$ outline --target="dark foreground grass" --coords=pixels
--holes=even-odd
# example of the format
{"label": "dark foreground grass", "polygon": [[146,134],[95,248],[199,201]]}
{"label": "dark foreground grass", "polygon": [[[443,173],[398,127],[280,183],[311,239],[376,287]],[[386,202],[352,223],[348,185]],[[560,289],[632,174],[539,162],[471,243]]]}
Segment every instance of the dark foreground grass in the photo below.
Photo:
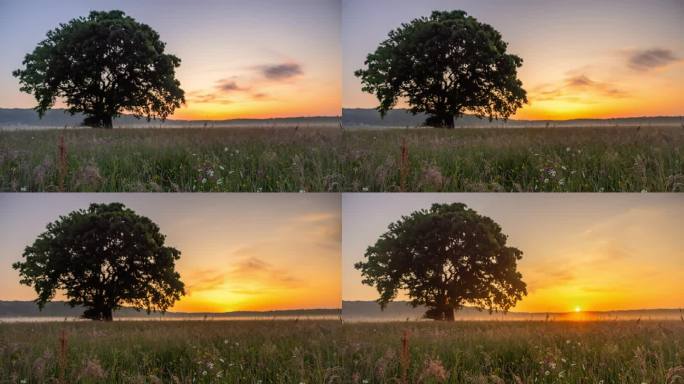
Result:
{"label": "dark foreground grass", "polygon": [[[514,383],[659,383],[671,384],[684,382],[684,322],[564,322],[459,322],[455,324],[417,323],[343,323],[333,321],[283,321],[114,322],[109,324],[87,323],[46,323],[0,324],[0,383],[82,382],[163,383]],[[65,336],[65,348],[60,347],[62,331]]]}
{"label": "dark foreground grass", "polygon": [[269,128],[114,129],[34,130],[0,132],[0,190],[5,191],[295,191],[604,191],[684,191],[684,129],[680,127],[641,128],[469,129],[442,130],[434,129],[342,130],[334,128]]}

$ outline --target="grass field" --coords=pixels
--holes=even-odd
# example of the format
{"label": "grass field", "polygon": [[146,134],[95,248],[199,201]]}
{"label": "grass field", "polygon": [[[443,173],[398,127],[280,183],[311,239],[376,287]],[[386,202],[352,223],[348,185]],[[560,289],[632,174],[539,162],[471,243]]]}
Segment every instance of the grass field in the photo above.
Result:
{"label": "grass field", "polygon": [[7,191],[305,191],[603,191],[684,191],[684,129],[680,127],[641,128],[467,129],[444,130],[434,129],[341,130],[333,128],[270,128],[251,128],[122,129],[108,130],[93,129],[0,131],[0,190]]}
{"label": "grass field", "polygon": [[173,383],[610,383],[684,383],[684,322],[458,322],[452,325],[427,322],[395,323],[342,323],[335,321],[284,321],[262,321],[116,322],[107,324],[86,322],[0,324],[0,383],[82,382]]}

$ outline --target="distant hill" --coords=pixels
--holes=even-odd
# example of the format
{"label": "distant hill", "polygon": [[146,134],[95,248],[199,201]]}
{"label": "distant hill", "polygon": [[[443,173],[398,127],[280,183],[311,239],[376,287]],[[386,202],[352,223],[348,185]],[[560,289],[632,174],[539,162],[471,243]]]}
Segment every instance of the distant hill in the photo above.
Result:
{"label": "distant hill", "polygon": [[[149,122],[145,119],[138,119],[129,115],[124,115],[114,120],[114,127],[207,127],[230,126],[270,126],[313,125],[317,126],[328,125],[335,127],[339,127],[339,116],[334,116],[295,117],[287,118],[253,119],[204,120],[180,120],[168,119],[164,122],[153,120]],[[0,108],[0,128],[20,128],[35,127],[39,128],[60,127],[76,127],[81,126],[84,116],[80,114],[71,115],[63,109],[54,109],[48,110],[41,120],[36,111],[30,109],[14,109]]]}
{"label": "distant hill", "polygon": [[[580,317],[593,320],[627,320],[631,319],[654,320],[662,320],[667,319],[678,320],[682,314],[679,309],[628,310],[620,311],[597,311],[583,312],[579,314],[572,313],[520,312],[512,311],[506,314],[498,313],[490,314],[486,311],[479,311],[474,308],[466,307],[456,313],[456,320],[547,320],[561,320],[574,319]],[[413,308],[407,301],[398,301],[390,303],[383,312],[375,301],[342,301],[342,318],[351,321],[390,321],[421,320],[425,311],[425,307],[420,307]]]}
{"label": "distant hill", "polygon": [[[487,119],[481,119],[470,115],[466,115],[454,121],[457,127],[563,127],[590,126],[679,126],[683,124],[682,117],[676,116],[640,117],[631,118],[597,119],[551,120],[520,120],[510,119],[506,122],[495,120],[491,122]],[[355,109],[342,109],[342,123],[345,128],[366,127],[417,127],[422,125],[426,118],[425,114],[413,115],[405,109],[391,109],[383,119],[377,110],[373,109],[353,108]]]}
{"label": "distant hill", "polygon": [[[41,312],[35,302],[31,301],[0,301],[0,322],[2,318],[33,317],[67,317],[71,318],[80,317],[84,310],[81,306],[72,308],[63,301],[48,302]],[[239,311],[218,313],[208,312],[204,313],[186,312],[168,312],[164,314],[164,318],[180,318],[229,317],[241,318],[242,317],[305,317],[309,316],[316,317],[324,316],[329,317],[336,317],[340,315],[340,308],[334,309],[323,308],[321,309],[305,309],[262,311]],[[114,318],[147,317],[160,317],[159,313],[153,313],[149,315],[144,311],[137,311],[131,308],[122,308],[114,313]]]}

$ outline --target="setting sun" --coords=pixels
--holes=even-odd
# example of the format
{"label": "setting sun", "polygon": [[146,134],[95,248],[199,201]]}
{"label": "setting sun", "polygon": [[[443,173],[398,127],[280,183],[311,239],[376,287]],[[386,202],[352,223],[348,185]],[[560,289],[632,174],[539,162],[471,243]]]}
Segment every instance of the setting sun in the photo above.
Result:
{"label": "setting sun", "polygon": [[576,306],[574,310],[575,310],[576,314],[577,313],[581,312],[581,308],[580,306]]}

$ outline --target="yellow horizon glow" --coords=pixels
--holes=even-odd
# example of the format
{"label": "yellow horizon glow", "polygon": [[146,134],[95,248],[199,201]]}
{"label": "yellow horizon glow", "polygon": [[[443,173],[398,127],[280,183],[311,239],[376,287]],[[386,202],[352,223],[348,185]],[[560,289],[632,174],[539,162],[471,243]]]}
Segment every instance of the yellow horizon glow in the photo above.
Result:
{"label": "yellow horizon glow", "polygon": [[[328,194],[155,194],[38,194],[20,196],[0,195],[0,226],[1,262],[7,265],[20,259],[24,248],[45,230],[45,225],[60,216],[95,203],[118,202],[155,222],[166,237],[165,244],[182,252],[175,268],[185,286],[185,294],[168,310],[172,312],[207,312],[262,311],[294,309],[340,308],[341,298],[339,195]],[[32,300],[37,297],[33,288],[20,284],[17,272],[9,267],[0,271],[0,300]],[[54,300],[64,300],[64,293],[59,291]],[[20,214],[22,225],[15,225]]]}
{"label": "yellow horizon glow", "polygon": [[[675,194],[620,194],[616,195],[590,194],[565,195],[553,194],[501,195],[445,193],[422,193],[397,197],[388,201],[381,196],[351,196],[344,199],[345,241],[343,248],[343,300],[375,300],[379,297],[376,288],[363,284],[360,272],[353,265],[362,260],[367,247],[373,245],[386,230],[389,223],[416,210],[428,207],[432,204],[460,202],[497,222],[508,237],[507,244],[524,252],[517,266],[528,292],[511,308],[511,312],[562,313],[573,319],[590,319],[595,312],[645,309],[680,308],[684,303],[684,290],[680,289],[684,260],[680,231],[684,222],[682,199]],[[405,291],[400,291],[397,300],[409,300]]]}

